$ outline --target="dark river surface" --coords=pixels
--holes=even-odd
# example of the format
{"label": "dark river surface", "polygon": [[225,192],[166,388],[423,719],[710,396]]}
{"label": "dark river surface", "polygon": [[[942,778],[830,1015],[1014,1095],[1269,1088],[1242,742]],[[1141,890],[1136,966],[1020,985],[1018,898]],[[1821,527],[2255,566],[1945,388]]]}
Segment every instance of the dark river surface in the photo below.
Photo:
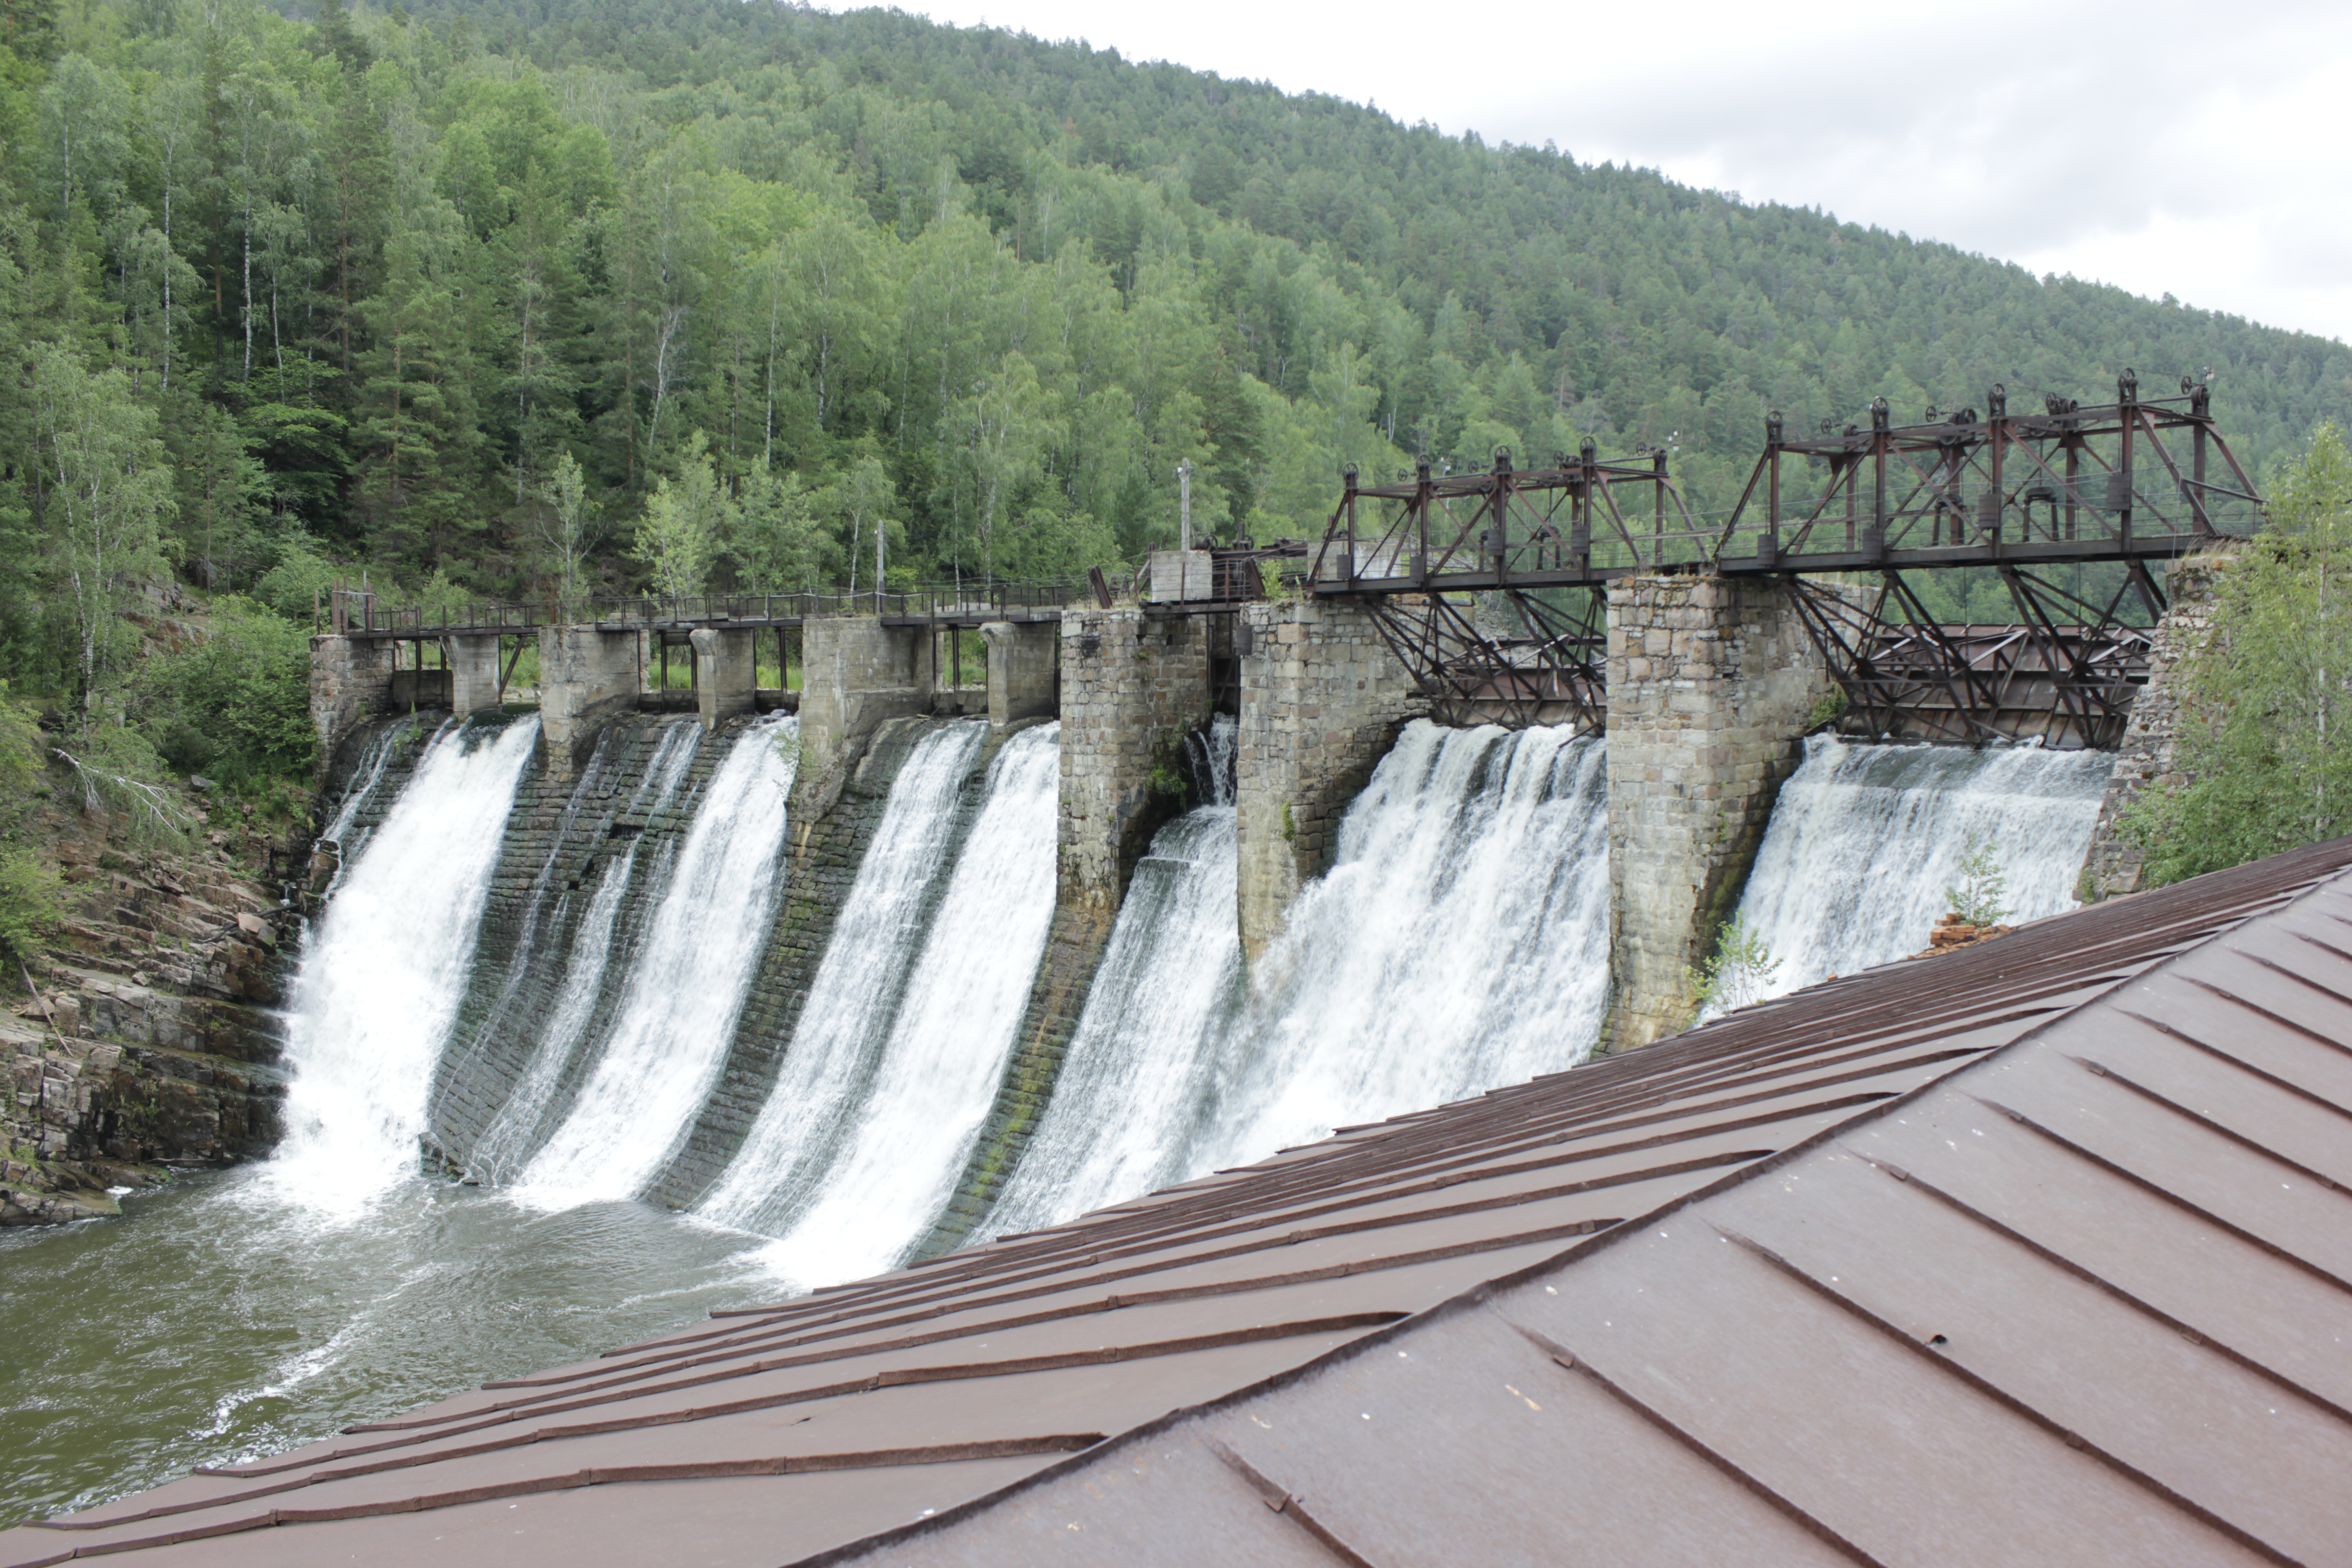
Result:
{"label": "dark river surface", "polygon": [[751,1257],[762,1241],[631,1203],[603,1203],[542,1213],[496,1193],[414,1179],[390,1185],[360,1208],[288,1204],[283,1173],[265,1163],[196,1177],[124,1201],[124,1217],[0,1234],[0,1526],[91,1504],[178,1478],[194,1465],[235,1462],[324,1437],[352,1422],[382,1417],[483,1382],[565,1363],[697,1321],[712,1309],[777,1299],[785,1292]]}

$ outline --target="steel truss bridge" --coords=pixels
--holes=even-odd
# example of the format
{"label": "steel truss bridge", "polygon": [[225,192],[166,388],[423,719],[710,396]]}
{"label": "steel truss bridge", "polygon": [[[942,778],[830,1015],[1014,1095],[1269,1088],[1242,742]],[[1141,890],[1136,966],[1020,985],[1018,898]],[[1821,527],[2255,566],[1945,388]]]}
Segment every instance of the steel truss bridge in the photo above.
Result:
{"label": "steel truss bridge", "polygon": [[[2040,411],[2011,413],[2000,385],[1976,408],[1896,426],[1883,398],[1871,405],[1869,425],[1791,437],[1778,411],[1766,417],[1765,447],[1737,505],[1718,521],[1694,516],[1669,476],[1667,453],[1603,462],[1591,441],[1547,468],[1515,470],[1505,452],[1488,472],[1437,477],[1424,459],[1408,484],[1360,486],[1352,468],[1308,574],[1313,595],[1360,598],[1444,722],[1604,726],[1606,588],[1619,577],[1681,574],[1779,579],[1790,586],[1807,631],[1849,700],[1843,727],[1859,733],[1965,742],[2037,737],[2054,746],[2112,747],[2120,741],[2135,688],[2147,679],[2149,631],[2167,602],[2151,565],[2253,532],[2262,500],[2214,426],[2207,387],[2183,381],[2179,397],[2144,398],[2126,370],[2112,404],[2087,406],[2052,395]],[[1997,572],[2018,615],[2014,626],[1940,626],[1925,609],[1907,574],[1960,568]],[[2112,591],[2087,598],[2075,567],[2102,563]]]}

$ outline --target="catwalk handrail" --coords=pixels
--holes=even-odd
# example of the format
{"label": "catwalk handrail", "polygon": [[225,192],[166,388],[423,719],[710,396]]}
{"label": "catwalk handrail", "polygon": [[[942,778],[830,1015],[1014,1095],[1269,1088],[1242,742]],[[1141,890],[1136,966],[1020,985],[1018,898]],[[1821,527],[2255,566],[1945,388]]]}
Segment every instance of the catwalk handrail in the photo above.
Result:
{"label": "catwalk handrail", "polygon": [[1097,596],[1087,579],[1031,583],[971,581],[883,591],[813,591],[785,594],[719,594],[485,601],[438,606],[385,605],[374,590],[337,586],[323,595],[314,620],[319,630],[347,636],[407,637],[530,634],[551,626],[583,626],[616,630],[658,630],[793,626],[813,619],[878,615],[886,620],[958,622],[1046,618]]}

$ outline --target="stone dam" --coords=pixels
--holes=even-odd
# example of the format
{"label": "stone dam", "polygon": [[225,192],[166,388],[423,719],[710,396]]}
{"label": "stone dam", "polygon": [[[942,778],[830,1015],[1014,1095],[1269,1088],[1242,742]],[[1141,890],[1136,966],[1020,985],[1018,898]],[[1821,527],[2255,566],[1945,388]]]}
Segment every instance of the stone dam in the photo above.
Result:
{"label": "stone dam", "polygon": [[[427,760],[504,746],[516,760],[465,786],[498,795],[467,910],[410,909],[410,921],[467,923],[412,1095],[386,1123],[445,1175],[563,1203],[634,1197],[772,1237],[785,1277],[811,1287],[1073,1214],[1358,1121],[1471,1094],[1676,1032],[1694,1016],[1693,973],[1734,913],[1769,933],[1784,989],[1919,950],[1967,841],[2002,847],[2019,914],[2035,918],[2134,883],[2115,812],[2169,756],[2162,659],[2123,753],[1876,745],[1823,731],[1833,682],[1778,583],[1678,574],[1621,580],[1608,594],[1606,732],[1443,729],[1364,610],[1343,597],[1076,608],[982,626],[985,684],[955,685],[938,627],[851,614],[805,621],[793,689],[759,688],[753,630],[693,628],[686,690],[656,690],[654,636],[591,625],[541,628],[537,705],[501,706],[498,637],[449,636],[436,669],[401,669],[387,644],[345,635],[313,639],[313,698],[342,876],[393,851],[370,838],[415,799]],[[325,1100],[305,1111],[297,1059],[291,1122],[339,1116]],[[2183,591],[2173,618],[2191,626],[2201,601]]]}

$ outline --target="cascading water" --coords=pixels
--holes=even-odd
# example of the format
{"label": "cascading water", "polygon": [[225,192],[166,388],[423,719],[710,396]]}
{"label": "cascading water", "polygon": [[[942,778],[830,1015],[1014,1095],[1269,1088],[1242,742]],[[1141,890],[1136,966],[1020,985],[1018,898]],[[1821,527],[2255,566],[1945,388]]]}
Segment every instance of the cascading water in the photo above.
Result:
{"label": "cascading water", "polygon": [[1222,1047],[1221,1088],[1183,1165],[1187,1174],[1254,1160],[1348,1125],[1420,1110],[1573,1065],[1596,1043],[1609,990],[1605,747],[1563,729],[1453,731],[1418,721],[1408,726],[1343,820],[1335,865],[1296,900],[1284,931],[1257,960],[1250,994]]}
{"label": "cascading water", "polygon": [[912,973],[868,1090],[849,1118],[854,1127],[814,1199],[762,1255],[770,1266],[790,1279],[818,1285],[890,1267],[919,1238],[952,1192],[1015,1041],[1027,994],[1053,919],[1059,724],[1024,731],[1007,741],[992,765],[984,803],[957,862]]}
{"label": "cascading water", "polygon": [[1903,957],[1926,948],[1972,835],[1989,847],[2004,874],[2011,921],[2037,920],[2074,907],[2074,890],[2115,761],[2112,753],[2023,746],[1990,749],[1861,744],[1816,735],[1799,771],[1783,785],[1740,903],[1739,913],[1780,966],[1759,994],[1775,995]]}
{"label": "cascading water", "polygon": [[[611,966],[617,924],[643,840],[634,836],[623,852],[610,858],[569,949],[562,987],[528,1065],[468,1157],[468,1169],[481,1179],[499,1183],[514,1175],[528,1154],[565,1071],[586,1032]],[[689,773],[702,737],[698,721],[682,720],[668,726],[620,816],[664,810],[676,799]],[[567,827],[581,798],[590,793],[604,750],[602,744],[563,817]],[[561,856],[564,832],[558,828],[546,864],[551,870]],[[533,898],[542,897],[548,871],[543,869]],[[528,957],[527,947],[517,958],[518,972]],[[503,1007],[493,1021],[503,1020]]]}
{"label": "cascading water", "polygon": [[1234,725],[1219,716],[1195,766],[1211,801],[1162,829],[1137,867],[1037,1131],[981,1231],[1004,1235],[1038,1228],[1180,1180],[1197,1118],[1213,1088],[1221,1026],[1235,1002],[1242,977],[1235,916],[1237,829],[1230,782]]}
{"label": "cascading water", "polygon": [[335,869],[323,893],[328,900],[339,889],[369,837],[369,831],[355,825],[360,815],[373,802],[383,784],[391,760],[402,741],[412,731],[406,724],[397,722],[384,726],[369,744],[335,814],[315,841],[319,849],[331,849],[335,857]]}
{"label": "cascading water", "polygon": [[832,933],[777,1081],[740,1151],[697,1212],[719,1224],[766,1231],[806,1205],[849,1127],[845,1114],[869,1086],[925,934],[919,918],[949,866],[946,851],[957,817],[957,799],[985,739],[986,723],[975,720],[932,731],[915,745],[893,783],[888,801]]}
{"label": "cascading water", "polygon": [[289,1002],[286,1058],[292,1070],[285,1142],[267,1170],[282,1196],[309,1205],[350,1212],[415,1170],[432,1071],[461,999],[487,890],[519,781],[539,737],[535,717],[494,731],[448,722],[430,742],[410,783],[352,863],[305,950]]}
{"label": "cascading water", "polygon": [[755,722],[741,732],[707,784],[601,1055],[563,1122],[525,1169],[523,1182],[538,1201],[557,1205],[635,1196],[656,1175],[700,1107],[721,1068],[772,918],[786,827],[786,801],[797,763],[795,719]]}

